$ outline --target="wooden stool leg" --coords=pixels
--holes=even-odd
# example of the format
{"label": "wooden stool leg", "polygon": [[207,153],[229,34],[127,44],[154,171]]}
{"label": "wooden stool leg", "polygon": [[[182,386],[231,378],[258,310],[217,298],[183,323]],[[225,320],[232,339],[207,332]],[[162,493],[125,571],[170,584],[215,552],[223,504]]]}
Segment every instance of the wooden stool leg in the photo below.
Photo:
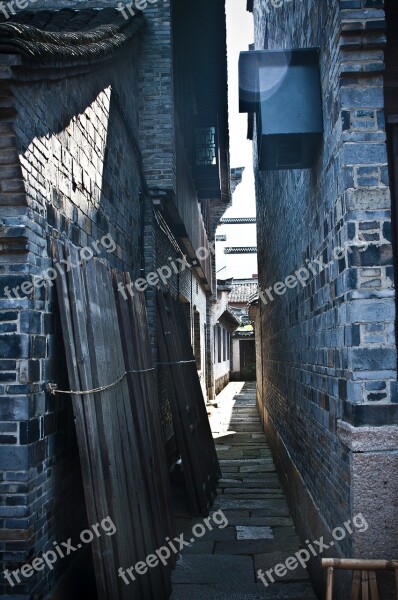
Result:
{"label": "wooden stool leg", "polygon": [[368,579],[368,572],[366,571],[362,571],[362,600],[369,600],[369,596]]}
{"label": "wooden stool leg", "polygon": [[374,571],[370,571],[369,574],[369,582],[371,595],[371,599],[374,600],[379,600],[379,596],[377,584],[376,572]]}
{"label": "wooden stool leg", "polygon": [[361,575],[360,571],[356,570],[353,574],[352,591],[351,600],[359,600],[359,596],[361,579]]}
{"label": "wooden stool leg", "polygon": [[333,585],[334,571],[333,567],[329,567],[327,570],[327,579],[326,596],[326,600],[333,600]]}
{"label": "wooden stool leg", "polygon": [[398,569],[395,569],[395,579],[396,595],[396,600],[398,600]]}

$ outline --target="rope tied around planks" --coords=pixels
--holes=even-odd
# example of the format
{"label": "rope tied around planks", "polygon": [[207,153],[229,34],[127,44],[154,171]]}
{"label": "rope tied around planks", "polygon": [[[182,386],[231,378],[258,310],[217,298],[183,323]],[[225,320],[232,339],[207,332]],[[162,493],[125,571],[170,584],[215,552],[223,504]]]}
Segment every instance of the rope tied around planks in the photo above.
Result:
{"label": "rope tied around planks", "polygon": [[196,362],[196,360],[184,360],[186,361],[164,362],[158,362],[154,367],[145,369],[137,370],[132,370],[126,371],[113,382],[109,385],[103,386],[88,390],[59,390],[52,384],[48,384],[48,390],[52,395],[61,394],[71,395],[69,394],[80,395],[86,395],[101,392],[112,388],[119,384],[127,375],[132,374],[141,374],[150,372],[155,370],[157,365],[158,366],[166,365],[170,366],[175,365],[186,364]]}

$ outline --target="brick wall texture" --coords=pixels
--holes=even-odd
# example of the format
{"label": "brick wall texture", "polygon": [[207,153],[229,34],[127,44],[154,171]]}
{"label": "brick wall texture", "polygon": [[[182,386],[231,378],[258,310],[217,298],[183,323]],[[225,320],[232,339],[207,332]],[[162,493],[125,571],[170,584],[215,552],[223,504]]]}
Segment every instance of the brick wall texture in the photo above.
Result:
{"label": "brick wall texture", "polygon": [[[5,598],[31,599],[49,597],[60,575],[68,566],[67,559],[58,562],[54,571],[46,570],[13,587],[4,582],[1,574],[4,569],[14,570],[57,542],[72,538],[87,526],[71,404],[69,398],[49,395],[45,384],[56,382],[60,389],[68,389],[62,334],[58,317],[55,285],[33,285],[52,264],[50,246],[52,238],[68,238],[76,245],[108,260],[112,267],[129,272],[134,280],[182,256],[158,224],[152,202],[154,196],[176,193],[176,164],[172,33],[169,2],[149,3],[145,10],[146,24],[142,32],[109,62],[95,68],[54,71],[50,79],[44,74],[31,81],[15,84],[8,80],[15,58],[1,55],[0,70],[6,82],[1,86],[2,113],[0,119],[0,241],[1,245],[0,266],[0,475],[0,595]],[[178,275],[174,273],[163,287],[199,313],[196,345],[200,342],[201,362],[200,377],[206,394],[210,342],[208,338],[208,294],[195,270],[187,269]],[[170,459],[174,459],[173,432],[169,405],[161,372],[159,378],[159,402]],[[53,2],[38,0],[34,8],[73,8],[117,6],[119,2]],[[154,360],[157,359],[155,289],[148,288],[146,298]]]}
{"label": "brick wall texture", "polygon": [[[36,281],[45,270],[51,267],[50,242],[52,237],[70,238],[80,248],[90,247],[95,255],[105,256],[114,267],[129,271],[134,279],[140,275],[142,231],[140,222],[142,177],[137,150],[138,123],[137,76],[132,60],[134,49],[130,56],[119,57],[118,68],[106,68],[96,74],[25,85],[9,86],[10,116],[5,115],[0,124],[2,135],[0,192],[2,208],[1,238],[4,244],[0,269],[1,302],[0,319],[1,372],[0,429],[2,483],[0,510],[2,529],[0,537],[1,567],[13,570],[50,547],[52,542],[67,539],[85,527],[86,522],[79,464],[70,399],[48,395],[45,389],[46,382],[57,382],[62,390],[68,387],[61,330],[57,318],[55,286],[28,286],[7,297],[6,291]],[[54,572],[47,570],[12,588],[1,583],[1,595],[6,597],[8,592],[30,599],[33,590],[48,594],[59,569],[64,570],[68,563],[61,561]],[[105,239],[114,243],[94,243]]]}
{"label": "brick wall texture", "polygon": [[[312,169],[264,172],[256,171],[259,283],[266,302],[260,301],[257,318],[259,402],[265,425],[279,441],[297,470],[292,477],[300,480],[318,515],[317,519],[304,509],[292,492],[290,498],[298,501],[294,511],[305,535],[310,536],[321,522],[329,528],[344,522],[355,506],[352,484],[351,453],[337,436],[337,422],[342,419],[354,425],[384,425],[397,423],[395,316],[395,299],[391,237],[391,200],[389,184],[383,86],[383,57],[385,18],[382,1],[285,2],[276,7],[262,0],[254,0],[255,50],[270,49],[319,47],[324,121],[323,140]],[[303,268],[309,269],[309,279],[271,301],[263,291]],[[368,546],[368,551],[390,554],[389,543],[397,550],[391,528],[374,516],[373,528],[383,528],[386,536],[384,548]],[[355,550],[355,539],[348,536],[338,547],[347,556]],[[313,260],[323,260],[323,272]],[[291,480],[286,486],[296,487]]]}

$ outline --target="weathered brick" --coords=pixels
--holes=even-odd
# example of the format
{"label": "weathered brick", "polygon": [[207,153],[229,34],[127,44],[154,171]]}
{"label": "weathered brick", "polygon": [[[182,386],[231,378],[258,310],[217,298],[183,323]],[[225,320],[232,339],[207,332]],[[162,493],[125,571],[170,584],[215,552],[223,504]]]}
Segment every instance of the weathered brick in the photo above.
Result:
{"label": "weathered brick", "polygon": [[[258,171],[256,134],[253,143],[256,188],[259,284],[263,290],[321,258],[325,266],[321,272],[309,273],[305,282],[273,302],[259,302],[255,319],[258,373],[257,381],[258,403],[281,473],[300,473],[299,482],[287,481],[291,507],[297,515],[298,529],[308,538],[325,522],[330,526],[339,521],[344,522],[360,495],[369,506],[373,503],[366,483],[354,485],[352,467],[354,454],[337,435],[337,419],[342,419],[357,427],[364,425],[380,426],[398,423],[396,373],[394,264],[391,241],[391,198],[387,156],[385,100],[382,75],[384,68],[384,3],[361,0],[344,0],[327,6],[308,0],[266,12],[266,0],[257,0],[253,4],[255,49],[319,47],[324,113],[324,141],[310,170]],[[346,538],[341,547],[342,556],[351,556],[354,542]],[[373,514],[374,530],[384,531],[383,516]],[[343,257],[333,259],[333,248],[346,247]],[[388,546],[396,548],[396,538],[391,529]],[[381,534],[377,546],[382,554],[385,540]],[[370,543],[363,552],[374,553],[375,544]]]}

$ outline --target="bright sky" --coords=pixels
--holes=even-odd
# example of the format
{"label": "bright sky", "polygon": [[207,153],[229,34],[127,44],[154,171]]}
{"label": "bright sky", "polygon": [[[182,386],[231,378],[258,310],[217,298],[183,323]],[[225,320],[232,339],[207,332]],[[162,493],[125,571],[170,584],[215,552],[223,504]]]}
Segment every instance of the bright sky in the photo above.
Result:
{"label": "bright sky", "polygon": [[[252,143],[247,138],[247,114],[240,114],[238,104],[238,67],[239,53],[244,50],[248,50],[248,46],[253,42],[253,24],[252,15],[246,11],[246,0],[226,0],[227,21],[229,112],[231,167],[245,167],[243,180],[234,194],[232,207],[225,213],[224,217],[254,217],[256,210],[255,205],[254,180],[252,162]],[[217,270],[219,279],[250,277],[257,272],[257,260],[256,255],[225,255],[223,251],[225,246],[256,246],[256,230],[255,225],[234,225],[230,226],[220,226],[217,230],[217,234],[227,234],[227,242],[217,243]]]}

